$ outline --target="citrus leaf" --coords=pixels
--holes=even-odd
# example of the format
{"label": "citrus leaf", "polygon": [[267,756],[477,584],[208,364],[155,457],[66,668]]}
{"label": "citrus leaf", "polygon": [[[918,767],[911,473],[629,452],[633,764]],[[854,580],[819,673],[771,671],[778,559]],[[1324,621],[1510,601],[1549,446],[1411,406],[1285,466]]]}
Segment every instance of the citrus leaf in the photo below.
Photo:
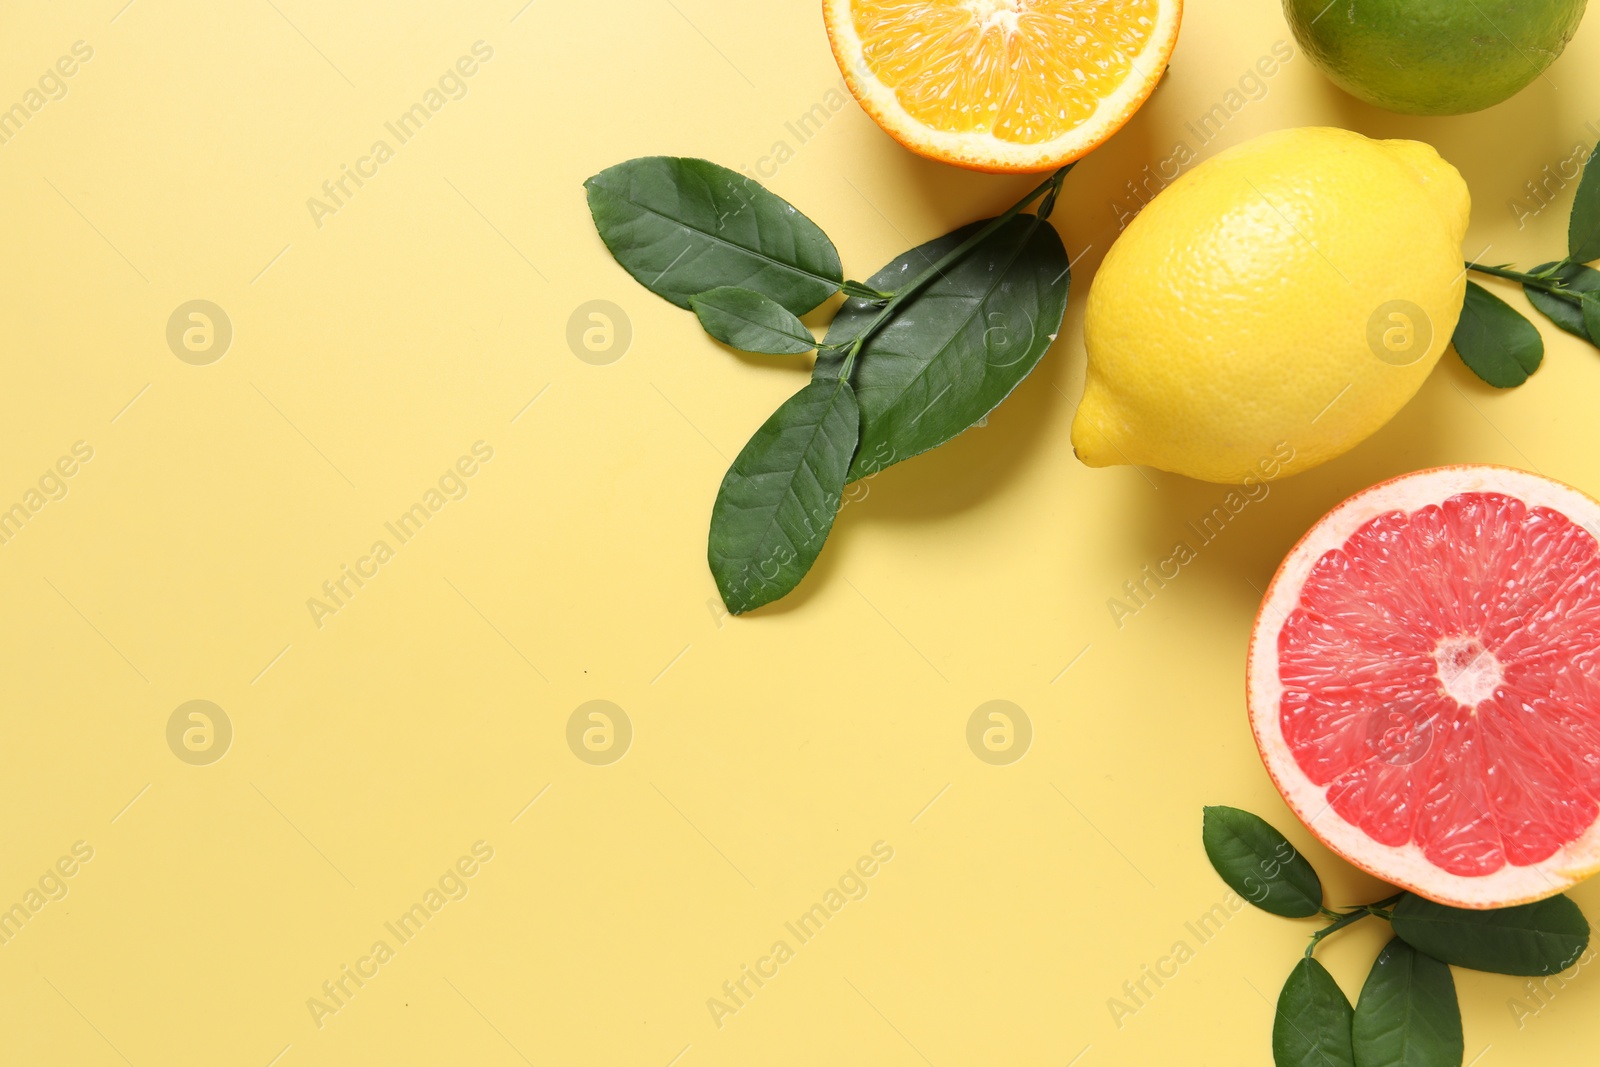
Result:
{"label": "citrus leaf", "polygon": [[1540,366],[1544,351],[1543,341],[1536,327],[1518,312],[1478,284],[1468,281],[1464,306],[1452,340],[1461,360],[1486,383],[1499,388],[1520,386]]}
{"label": "citrus leaf", "polygon": [[1461,1067],[1464,1045],[1460,1010],[1449,966],[1416,950],[1396,936],[1382,949],[1364,984],[1355,1009],[1352,1030],[1356,1067]]}
{"label": "citrus leaf", "polygon": [[[861,404],[862,443],[849,475],[853,481],[942,444],[983,420],[1035,367],[1061,327],[1070,281],[1068,259],[1054,227],[1035,215],[1020,215],[1005,223],[921,291],[906,299],[862,348],[851,376]],[[900,255],[866,282],[879,291],[892,291],[912,279],[990,222],[984,219]],[[859,299],[844,303],[825,336],[828,344],[841,344],[860,336],[882,309]],[[818,379],[838,377],[845,356],[839,353],[823,353],[814,372]]]}
{"label": "citrus leaf", "polygon": [[822,230],[788,203],[744,175],[704,160],[678,157],[641,157],[610,167],[585,181],[589,207],[602,239],[617,261],[646,288],[685,309],[693,295],[722,286],[738,286],[761,292],[798,315],[811,310],[838,290],[844,278],[837,251]]}
{"label": "citrus leaf", "polygon": [[720,287],[691,297],[690,304],[702,326],[713,338],[741,351],[768,354],[804,354],[816,348],[815,340],[803,323],[791,312],[767,296],[752,290],[735,287]]}
{"label": "citrus leaf", "polygon": [[1282,834],[1258,816],[1234,807],[1206,806],[1203,815],[1203,845],[1213,868],[1231,888],[1257,907],[1274,914],[1294,919],[1318,914],[1323,902],[1322,888],[1315,870]]}
{"label": "citrus leaf", "polygon": [[1304,957],[1291,972],[1278,999],[1272,1037],[1272,1046],[1275,1067],[1355,1067],[1352,1034],[1353,1009],[1343,992],[1323,965],[1312,957]]}
{"label": "citrus leaf", "polygon": [[[1595,341],[1585,326],[1582,309],[1575,303],[1531,286],[1524,286],[1525,294],[1533,306],[1563,330],[1586,340]],[[1538,274],[1556,267],[1548,280],[1579,293],[1594,292],[1600,293],[1600,271],[1579,264],[1561,263],[1548,263],[1529,273]]]}
{"label": "citrus leaf", "polygon": [[1581,302],[1581,311],[1586,332],[1591,338],[1600,337],[1600,294],[1587,293],[1583,295]]}
{"label": "citrus leaf", "polygon": [[1593,153],[1584,168],[1569,221],[1569,259],[1576,263],[1588,263],[1600,258],[1600,165],[1595,165]]}
{"label": "citrus leaf", "polygon": [[1526,905],[1490,910],[1465,910],[1438,904],[1408,893],[1394,907],[1392,923],[1395,934],[1416,949],[1446,963],[1478,970],[1514,975],[1537,976],[1555,974],[1572,966],[1588,947],[1590,928],[1578,905],[1563,894]]}
{"label": "citrus leaf", "polygon": [[796,586],[815,562],[835,520],[850,461],[857,445],[860,413],[850,384],[840,381],[812,381],[781,405],[745,446],[724,478],[713,509],[707,557],[722,598],[731,612],[741,614],[784,596]]}

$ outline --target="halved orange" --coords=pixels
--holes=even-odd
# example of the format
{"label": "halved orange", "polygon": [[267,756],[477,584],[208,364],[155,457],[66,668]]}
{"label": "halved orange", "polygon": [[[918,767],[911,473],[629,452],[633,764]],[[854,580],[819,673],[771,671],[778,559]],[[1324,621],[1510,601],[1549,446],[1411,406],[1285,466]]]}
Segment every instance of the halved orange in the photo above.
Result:
{"label": "halved orange", "polygon": [[1004,173],[1049,170],[1085,155],[1123,126],[1149,95],[1164,72],[1178,33],[1183,0],[823,0],[824,15],[834,55],[852,93],[874,120],[903,145],[924,156],[976,170]]}

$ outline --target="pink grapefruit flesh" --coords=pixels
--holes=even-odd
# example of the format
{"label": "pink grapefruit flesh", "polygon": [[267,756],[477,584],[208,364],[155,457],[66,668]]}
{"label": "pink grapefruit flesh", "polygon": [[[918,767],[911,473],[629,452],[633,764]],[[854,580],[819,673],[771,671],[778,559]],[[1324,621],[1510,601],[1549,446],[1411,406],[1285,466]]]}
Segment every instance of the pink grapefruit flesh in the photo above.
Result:
{"label": "pink grapefruit flesh", "polygon": [[1600,515],[1600,504],[1569,486],[1518,469],[1459,465],[1418,472],[1373,486],[1338,506],[1311,529],[1281,565],[1266,594],[1252,637],[1246,681],[1252,727],[1267,770],[1295,813],[1327,846],[1376,876],[1441,903],[1470,908],[1504,907],[1557,894],[1600,868]]}

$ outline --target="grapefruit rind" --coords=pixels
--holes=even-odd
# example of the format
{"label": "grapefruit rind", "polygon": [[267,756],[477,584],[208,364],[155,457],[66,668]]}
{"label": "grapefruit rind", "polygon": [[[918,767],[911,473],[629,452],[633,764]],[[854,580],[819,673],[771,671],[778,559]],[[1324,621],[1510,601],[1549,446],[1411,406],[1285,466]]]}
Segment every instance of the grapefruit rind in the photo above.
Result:
{"label": "grapefruit rind", "polygon": [[824,20],[832,49],[850,92],[878,125],[905,147],[926,158],[988,173],[1021,173],[1051,170],[1085,156],[1122,127],[1139,109],[1163,77],[1180,28],[1184,0],[1164,0],[1159,6],[1157,21],[1143,50],[1132,62],[1132,73],[1110,94],[1101,99],[1094,113],[1073,129],[1053,139],[1037,143],[1008,142],[986,132],[953,132],[934,129],[912,115],[902,104],[893,90],[872,74],[851,14],[851,0],[823,0]]}
{"label": "grapefruit rind", "polygon": [[1484,465],[1462,465],[1420,471],[1383,482],[1351,497],[1320,520],[1287,555],[1267,590],[1252,633],[1247,668],[1247,697],[1252,730],[1262,759],[1275,785],[1297,817],[1329,848],[1369,874],[1441,904],[1474,909],[1505,907],[1550,898],[1600,870],[1600,819],[1545,860],[1525,866],[1506,865],[1485,876],[1464,876],[1445,871],[1426,858],[1414,841],[1398,847],[1380,843],[1333,811],[1324,787],[1316,785],[1298,765],[1282,732],[1279,703],[1285,689],[1279,677],[1278,638],[1314,565],[1328,551],[1339,548],[1367,521],[1391,511],[1413,512],[1461,493],[1482,492],[1500,493],[1523,501],[1528,507],[1548,507],[1593,532],[1600,531],[1600,502],[1565,484],[1513,468]]}

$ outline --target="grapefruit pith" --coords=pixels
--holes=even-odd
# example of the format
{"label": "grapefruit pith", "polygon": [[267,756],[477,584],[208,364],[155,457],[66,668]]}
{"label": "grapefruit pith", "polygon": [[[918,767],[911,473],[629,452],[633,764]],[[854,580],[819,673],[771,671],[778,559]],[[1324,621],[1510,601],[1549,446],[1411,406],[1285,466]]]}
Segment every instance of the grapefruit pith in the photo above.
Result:
{"label": "grapefruit pith", "polygon": [[1404,475],[1354,495],[1319,521],[1284,560],[1267,591],[1252,635],[1247,674],[1249,711],[1255,738],[1271,778],[1297,815],[1330,849],[1384,880],[1441,903],[1470,908],[1501,907],[1552,896],[1600,869],[1600,514],[1600,503],[1568,486],[1518,469],[1457,465]]}

